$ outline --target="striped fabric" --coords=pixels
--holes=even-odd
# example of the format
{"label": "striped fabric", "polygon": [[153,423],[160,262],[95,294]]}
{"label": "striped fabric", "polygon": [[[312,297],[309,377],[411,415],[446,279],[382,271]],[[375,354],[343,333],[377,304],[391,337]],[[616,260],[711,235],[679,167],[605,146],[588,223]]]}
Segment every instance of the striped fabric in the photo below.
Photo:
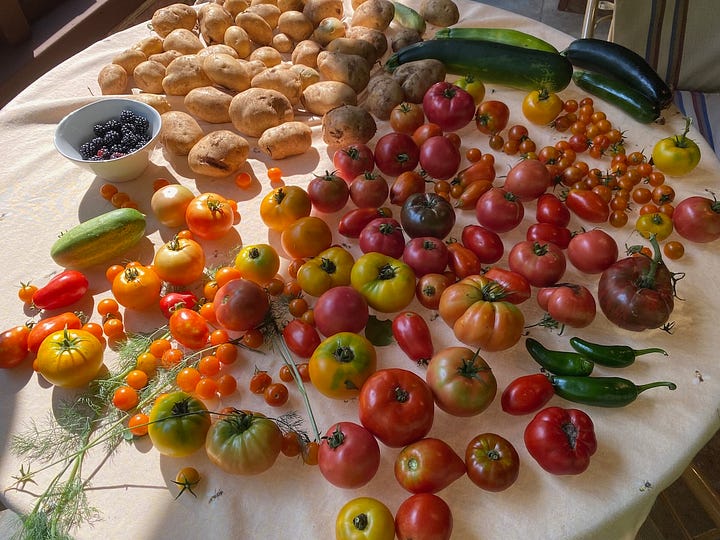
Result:
{"label": "striped fabric", "polygon": [[720,0],[615,0],[614,29],[614,41],[623,45],[644,56],[647,60],[675,91],[675,103],[685,115],[692,117],[695,125],[720,157],[720,40],[716,39],[716,29],[720,14]]}

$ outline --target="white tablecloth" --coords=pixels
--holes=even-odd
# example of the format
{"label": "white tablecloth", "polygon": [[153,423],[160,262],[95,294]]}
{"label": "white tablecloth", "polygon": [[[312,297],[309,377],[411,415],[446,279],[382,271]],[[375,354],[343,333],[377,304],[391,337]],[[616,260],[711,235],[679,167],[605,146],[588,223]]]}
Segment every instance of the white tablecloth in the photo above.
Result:
{"label": "white tablecloth", "polygon": [[[601,342],[665,347],[670,356],[644,356],[620,374],[638,383],[672,379],[678,390],[653,389],[625,409],[584,408],[595,424],[599,448],[586,472],[577,476],[554,476],[541,469],[524,448],[523,431],[532,416],[514,417],[501,412],[499,396],[485,413],[473,418],[455,418],[438,411],[430,436],[446,439],[461,456],[473,435],[489,431],[501,434],[515,445],[522,459],[519,479],[505,493],[484,493],[465,476],[438,494],[452,506],[455,539],[633,538],[659,493],[676,479],[694,455],[720,426],[720,375],[717,360],[716,325],[720,294],[713,276],[720,260],[718,243],[697,246],[686,241],[686,256],[668,266],[687,275],[679,284],[673,335],[658,330],[632,334],[612,326],[600,312],[590,328],[560,336],[547,330],[531,329],[531,334],[550,347],[567,349],[567,338],[574,334]],[[92,477],[87,495],[101,518],[75,532],[78,538],[332,538],[336,513],[345,501],[360,495],[377,496],[394,512],[408,494],[394,481],[392,469],[397,450],[382,447],[381,469],[368,485],[353,492],[335,488],[323,479],[317,468],[282,456],[268,473],[253,477],[228,476],[212,465],[202,451],[187,459],[161,457],[146,438],[125,444],[107,460],[102,451],[92,452],[83,474]],[[59,269],[48,254],[58,233],[113,207],[98,192],[104,181],[76,168],[57,154],[52,145],[53,129],[64,115],[98,97],[97,72],[116,54],[152,32],[143,24],[101,41],[45,75],[0,112],[0,139],[4,157],[0,175],[0,228],[3,243],[0,328],[21,324],[35,312],[24,312],[15,294],[21,281],[42,284]],[[121,185],[148,215],[148,240],[124,256],[150,263],[154,246],[168,240],[174,232],[158,225],[149,207],[153,179],[164,176],[184,184],[196,192],[214,191],[238,200],[242,219],[237,228],[238,236],[206,245],[208,267],[228,262],[227,252],[241,240],[244,244],[269,241],[279,248],[279,238],[262,226],[257,209],[260,198],[271,189],[265,170],[275,164],[283,169],[287,183],[306,185],[313,173],[332,168],[330,152],[322,143],[317,123],[315,153],[274,163],[254,146],[246,167],[258,177],[249,190],[239,190],[230,179],[194,178],[183,158],[169,158],[158,147],[143,177]],[[41,420],[72,393],[48,386],[28,366],[1,372],[0,479],[8,487],[22,464],[9,450],[10,435],[26,429],[31,419]],[[460,0],[461,25],[517,28],[542,37],[562,50],[571,37],[524,17],[480,4]],[[676,110],[664,111],[665,125],[642,126],[608,104],[598,103],[615,125],[626,133],[628,151],[649,151],[658,139],[681,131],[684,122]],[[246,389],[249,375],[256,365],[276,373],[282,361],[275,356],[243,353],[233,372],[240,382],[239,394],[209,407],[231,405],[277,414]],[[538,370],[521,343],[507,352],[484,354],[497,378],[500,393],[512,379]],[[679,199],[717,187],[720,163],[694,132],[705,157],[695,172],[685,179],[670,179]],[[328,401],[311,387],[309,392],[322,432],[337,420],[357,421],[357,403]],[[15,511],[29,511],[50,476],[44,473],[24,490],[2,491],[3,502]],[[195,493],[175,501],[175,472],[185,465],[195,466],[204,477]],[[526,123],[519,104],[526,93],[488,84],[487,98],[502,99],[511,107],[510,123]],[[92,296],[78,306],[90,314],[99,299],[111,296],[101,267],[89,272]],[[379,348],[380,367],[397,366],[421,372],[394,346]],[[163,322],[158,314],[126,313],[127,330],[147,331]],[[522,226],[504,238],[506,254],[534,220],[534,203],[530,203]],[[436,349],[458,343],[439,319],[432,322]],[[486,152],[488,140],[471,126],[461,131],[463,147],[477,146]],[[567,136],[546,128],[529,127],[538,148]],[[621,247],[640,241],[629,226],[617,231],[605,226]],[[584,282],[596,293],[597,279],[582,275],[569,265],[564,281]],[[539,320],[542,314],[533,298],[521,306],[529,323]],[[500,177],[520,158],[496,154]],[[475,220],[472,212],[461,213],[452,235],[458,237],[463,225]],[[304,413],[298,392],[292,389],[288,408]],[[563,98],[579,98],[583,95],[572,86],[560,93]],[[567,407],[576,406],[555,396],[549,404]],[[571,229],[589,225],[574,218]],[[597,368],[595,373],[615,375],[619,372]],[[431,317],[416,301],[411,308]],[[107,351],[106,364],[113,365],[114,353]],[[380,122],[378,137],[389,129]],[[361,254],[352,242],[352,253]]]}

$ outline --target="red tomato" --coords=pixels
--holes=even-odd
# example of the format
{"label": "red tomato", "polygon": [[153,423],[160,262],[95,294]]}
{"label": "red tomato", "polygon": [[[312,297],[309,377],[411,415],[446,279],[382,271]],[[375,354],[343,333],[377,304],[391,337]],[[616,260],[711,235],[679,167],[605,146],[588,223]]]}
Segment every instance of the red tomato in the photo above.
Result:
{"label": "red tomato", "polygon": [[495,100],[489,100],[481,103],[477,108],[475,114],[475,121],[477,129],[483,133],[490,135],[496,134],[503,130],[507,125],[510,111],[507,105],[502,102]]}
{"label": "red tomato", "polygon": [[81,272],[74,270],[65,270],[51,278],[49,282],[34,293],[32,297],[32,302],[37,308],[51,310],[66,307],[80,300],[88,290],[89,284],[87,277]]}
{"label": "red tomato", "polygon": [[432,178],[440,180],[446,180],[453,177],[458,170],[461,160],[461,155],[459,149],[446,137],[441,135],[431,137],[421,144],[419,158],[419,163],[423,170]]}
{"label": "red tomato", "polygon": [[504,252],[504,246],[501,238],[497,233],[480,225],[475,225],[471,224],[464,227],[461,236],[461,240],[462,244],[473,252],[482,264],[491,264],[496,262],[501,259]]}
{"label": "red tomato", "polygon": [[427,323],[423,317],[417,313],[409,311],[404,311],[397,314],[393,320],[392,325],[393,336],[404,353],[412,360],[419,365],[427,365],[434,352],[434,348],[430,329]]}
{"label": "red tomato", "polygon": [[27,337],[27,347],[30,352],[36,353],[44,339],[51,334],[57,331],[65,329],[80,329],[83,324],[78,315],[73,312],[65,312],[60,314],[42,319],[33,325]]}
{"label": "red tomato", "polygon": [[292,319],[283,329],[283,336],[288,347],[293,353],[302,358],[310,358],[321,341],[317,331],[312,325],[300,319]]}
{"label": "red tomato", "polygon": [[170,317],[169,322],[169,329],[172,336],[177,342],[186,347],[193,349],[199,349],[206,346],[210,332],[206,320],[194,310],[186,308],[181,308],[174,311]]}
{"label": "red tomato", "polygon": [[389,187],[386,179],[382,176],[373,172],[367,172],[356,177],[350,185],[350,198],[355,205],[361,208],[376,208],[381,206],[387,200],[389,193]]}
{"label": "red tomato", "polygon": [[601,196],[594,191],[582,189],[570,189],[565,200],[566,206],[581,219],[594,223],[602,223],[607,222],[610,214],[610,210],[609,206]]}
{"label": "red tomato", "polygon": [[537,242],[541,244],[549,243],[553,243],[563,250],[567,248],[572,237],[572,233],[568,228],[559,226],[549,223],[536,223],[527,228],[526,235],[526,240]]}
{"label": "red tomato", "polygon": [[522,201],[529,201],[534,200],[541,196],[551,185],[552,180],[551,175],[546,166],[541,162],[536,159],[524,159],[514,166],[510,170],[507,174],[503,188],[514,194]]}
{"label": "red tomato", "polygon": [[693,196],[680,201],[676,206],[672,216],[674,228],[682,237],[693,242],[703,243],[713,241],[720,238],[720,204],[714,197],[711,199],[707,197]]}
{"label": "red tomato", "polygon": [[350,286],[335,286],[323,293],[317,300],[313,309],[315,324],[319,332],[326,337],[342,332],[362,332],[369,320],[369,310],[367,302],[360,292]]}
{"label": "red tomato", "polygon": [[522,303],[531,297],[531,286],[526,277],[519,273],[496,266],[488,269],[484,274],[485,277],[492,280],[502,286],[506,294],[503,298],[503,300],[517,305]]}
{"label": "red tomato", "polygon": [[361,487],[369,482],[376,475],[380,462],[380,448],[374,436],[364,427],[352,422],[338,422],[329,429],[323,438],[318,451],[318,466],[322,474],[329,482],[338,487],[348,489],[353,489]]}
{"label": "red tomato", "polygon": [[359,246],[363,253],[374,252],[379,252],[394,258],[400,258],[403,254],[405,247],[405,238],[400,223],[393,218],[376,218],[366,225],[361,232],[359,238]]}
{"label": "red tomato", "polygon": [[502,233],[507,232],[517,227],[524,217],[524,207],[521,201],[513,194],[507,191],[502,188],[494,187],[483,194],[478,200],[476,206],[476,216],[479,224],[497,233]]}
{"label": "red tomato", "polygon": [[438,124],[444,131],[456,131],[469,124],[473,118],[475,110],[474,99],[468,92],[453,84],[445,81],[441,81],[434,84],[427,90],[423,98],[423,110],[429,122]]}
{"label": "red tomato", "polygon": [[553,243],[542,244],[531,241],[521,241],[512,248],[508,257],[508,263],[511,270],[520,273],[527,279],[531,286],[542,287],[552,285],[558,282],[565,272],[566,268],[566,260],[563,251]]}
{"label": "red tomato", "polygon": [[412,493],[435,493],[447,487],[465,474],[466,468],[463,459],[444,441],[434,438],[423,438],[407,446],[400,451],[395,460],[394,471],[396,479],[403,488]]}
{"label": "red tomato", "polygon": [[618,247],[616,241],[607,233],[599,229],[592,229],[592,230],[575,234],[569,242],[567,250],[567,256],[573,266],[584,273],[591,274],[597,274],[601,273],[617,261],[619,253]]}
{"label": "red tomato", "polygon": [[360,143],[355,143],[337,149],[333,154],[333,163],[336,169],[337,174],[341,177],[348,183],[352,182],[357,177],[367,172],[371,172],[375,167],[374,156],[372,150],[368,145]]}
{"label": "red tomato", "polygon": [[349,238],[358,238],[364,227],[374,219],[382,217],[391,217],[390,210],[383,208],[356,208],[343,215],[338,223],[338,233]]}
{"label": "red tomato", "polygon": [[334,213],[344,208],[349,198],[350,193],[348,183],[341,177],[331,172],[327,172],[323,175],[315,175],[313,179],[308,183],[307,192],[313,206],[318,212],[325,213]]}
{"label": "red tomato", "polygon": [[374,157],[376,165],[384,174],[395,177],[406,171],[412,171],[418,165],[420,150],[410,135],[404,133],[392,132],[380,137],[376,143],[374,153]]}
{"label": "red tomato", "polygon": [[405,246],[402,256],[403,261],[410,266],[418,277],[426,274],[435,273],[442,273],[446,268],[448,263],[449,257],[447,246],[439,239],[434,237],[423,236],[411,239]]}
{"label": "red tomato", "polygon": [[413,495],[401,503],[395,515],[395,527],[398,540],[449,540],[452,532],[453,520],[450,508],[444,500],[434,494],[428,493],[421,493]]}
{"label": "red tomato", "polygon": [[554,388],[548,377],[542,373],[537,373],[516,378],[506,387],[501,396],[501,406],[504,412],[514,415],[523,415],[535,412],[541,409],[554,395]]}
{"label": "red tomato", "polygon": [[511,486],[518,478],[520,461],[518,453],[511,443],[499,435],[492,433],[484,433],[474,437],[468,444],[465,454],[465,460],[468,476],[472,482],[482,489],[493,492],[503,491]]}
{"label": "red tomato", "polygon": [[20,364],[27,358],[29,353],[28,346],[28,337],[30,333],[29,327],[25,325],[18,325],[0,333],[0,368],[12,368]]}
{"label": "red tomato", "polygon": [[583,328],[589,326],[595,318],[596,312],[596,305],[594,297],[586,286],[574,284],[563,284],[552,287],[548,287],[539,289],[537,295],[538,304],[557,322],[575,328]]}
{"label": "red tomato", "polygon": [[453,281],[449,276],[443,273],[432,273],[421,276],[418,280],[416,286],[416,296],[419,302],[425,307],[432,310],[437,310],[439,306],[441,296],[443,292]]}
{"label": "red tomato", "polygon": [[437,352],[431,359],[426,372],[426,380],[433,393],[437,406],[449,414],[464,417],[477,415],[486,409],[494,399],[497,391],[497,383],[495,377],[487,363],[478,353],[464,347],[447,347]]}
{"label": "red tomato", "polygon": [[192,309],[196,306],[198,298],[193,293],[185,292],[170,292],[161,297],[159,303],[161,311],[166,318],[169,319],[174,311],[180,308],[187,308]]}
{"label": "red tomato", "polygon": [[543,469],[553,474],[561,475],[580,474],[588,468],[591,456],[595,453],[597,446],[593,423],[590,417],[583,411],[576,409],[565,409],[558,407],[549,407],[538,412],[525,429],[524,440],[527,450]]}
{"label": "red tomato", "polygon": [[360,422],[386,446],[397,448],[403,447],[426,436],[432,427],[435,407],[432,392],[424,380],[411,371],[397,368],[379,369],[367,379],[360,390],[358,411]]}
{"label": "red tomato", "polygon": [[547,223],[555,225],[559,227],[566,227],[570,224],[571,215],[569,210],[563,201],[555,195],[551,193],[544,193],[537,199],[536,214],[536,220],[540,223]]}
{"label": "red tomato", "polygon": [[402,173],[395,179],[390,188],[390,204],[403,205],[410,196],[417,193],[421,194],[425,192],[425,178],[417,171],[411,170]]}
{"label": "red tomato", "polygon": [[406,133],[412,135],[413,132],[425,122],[425,116],[421,104],[417,103],[403,102],[392,109],[389,120],[391,128],[395,131]]}
{"label": "red tomato", "polygon": [[194,198],[187,207],[185,217],[188,228],[196,237],[206,240],[211,240],[218,239],[227,234],[234,224],[235,216],[232,208],[226,198],[216,193],[203,193]]}
{"label": "red tomato", "polygon": [[463,245],[459,242],[450,242],[448,245],[448,265],[451,271],[460,279],[481,273],[482,269],[482,263],[474,252]]}
{"label": "red tomato", "polygon": [[223,328],[229,331],[243,332],[251,329],[263,322],[270,308],[268,297],[263,288],[255,282],[242,278],[231,280],[218,289],[213,301],[217,322]]}

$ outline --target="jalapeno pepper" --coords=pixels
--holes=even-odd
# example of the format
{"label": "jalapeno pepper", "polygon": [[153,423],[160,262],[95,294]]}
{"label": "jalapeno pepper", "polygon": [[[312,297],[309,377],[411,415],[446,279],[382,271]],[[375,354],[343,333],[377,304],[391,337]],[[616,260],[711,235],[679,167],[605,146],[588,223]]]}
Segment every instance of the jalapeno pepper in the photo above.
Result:
{"label": "jalapeno pepper", "polygon": [[573,337],[568,341],[573,349],[595,363],[603,366],[620,368],[629,366],[634,362],[636,357],[646,354],[655,353],[659,353],[666,356],[669,354],[664,350],[659,348],[633,349],[626,345],[604,345],[590,342],[577,337]]}
{"label": "jalapeno pepper", "polygon": [[651,388],[665,386],[672,390],[676,390],[676,383],[661,381],[641,385],[637,385],[628,379],[617,377],[556,376],[552,374],[549,378],[555,390],[555,394],[572,402],[601,407],[623,407],[635,401],[640,393]]}
{"label": "jalapeno pepper", "polygon": [[525,344],[528,351],[532,357],[542,368],[551,373],[556,375],[571,376],[585,376],[590,375],[594,367],[594,363],[577,352],[549,350],[536,340],[531,338],[527,338]]}

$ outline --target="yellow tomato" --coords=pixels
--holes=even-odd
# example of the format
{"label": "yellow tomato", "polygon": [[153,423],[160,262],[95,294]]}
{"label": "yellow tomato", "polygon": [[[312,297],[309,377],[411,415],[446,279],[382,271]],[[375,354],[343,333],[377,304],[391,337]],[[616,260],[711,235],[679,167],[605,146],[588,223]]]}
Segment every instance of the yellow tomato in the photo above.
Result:
{"label": "yellow tomato", "polygon": [[311,200],[307,192],[302,188],[298,186],[282,186],[275,189],[266,195],[261,202],[260,207],[260,215],[264,224],[271,229],[277,231],[282,231],[294,222],[299,219],[310,215],[312,208]]}
{"label": "yellow tomato", "polygon": [[298,219],[282,231],[281,238],[281,243],[284,250],[290,258],[307,258],[316,256],[324,250],[330,247],[332,243],[332,232],[326,222],[320,218],[315,216],[309,216]]}
{"label": "yellow tomato", "polygon": [[176,237],[158,248],[153,261],[153,267],[158,276],[162,280],[175,285],[187,285],[201,278],[204,272],[205,264],[205,256],[202,246],[192,239]]}
{"label": "yellow tomato", "polygon": [[99,339],[88,331],[77,329],[65,329],[54,332],[44,339],[37,353],[36,366],[38,372],[49,382],[57,386],[71,388],[83,386],[95,378],[103,365],[103,346]]}
{"label": "yellow tomato", "polygon": [[151,199],[151,208],[160,223],[168,227],[179,227],[185,224],[185,214],[188,206],[195,196],[191,190],[179,184],[169,184],[155,191]]}
{"label": "yellow tomato", "polygon": [[234,262],[234,266],[240,271],[243,277],[260,285],[264,285],[276,276],[280,265],[280,259],[278,253],[271,245],[265,244],[256,244],[243,247],[237,255]]}
{"label": "yellow tomato", "polygon": [[525,117],[532,123],[538,125],[548,125],[558,116],[563,109],[563,101],[557,94],[549,92],[545,90],[533,90],[524,99],[522,105],[522,110]]}
{"label": "yellow tomato", "polygon": [[690,119],[686,119],[685,131],[681,134],[665,138],[657,142],[654,147],[652,153],[652,160],[656,168],[665,174],[672,176],[682,176],[687,174],[693,170],[698,164],[701,158],[701,153],[697,144],[691,139],[687,137],[690,126]]}

